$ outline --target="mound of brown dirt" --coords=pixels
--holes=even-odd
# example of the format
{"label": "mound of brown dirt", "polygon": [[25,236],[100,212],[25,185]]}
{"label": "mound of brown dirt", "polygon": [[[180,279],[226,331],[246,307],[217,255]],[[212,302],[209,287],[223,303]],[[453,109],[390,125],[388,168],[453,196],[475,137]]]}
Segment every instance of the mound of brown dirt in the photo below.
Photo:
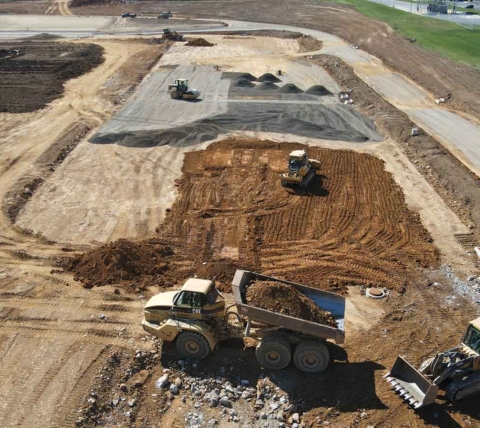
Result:
{"label": "mound of brown dirt", "polygon": [[212,260],[201,265],[195,272],[198,278],[209,279],[215,281],[216,286],[220,291],[229,293],[232,291],[231,284],[237,269],[254,270],[251,266],[248,266],[232,259],[222,258],[223,259]]}
{"label": "mound of brown dirt", "polygon": [[170,268],[169,264],[175,254],[173,250],[162,242],[152,240],[148,241],[135,242],[123,239],[110,243],[70,259],[65,260],[63,264],[64,269],[75,274],[75,280],[81,281],[85,288],[110,284],[128,282],[127,288],[132,286],[143,288],[146,283],[145,279],[149,278],[151,283],[163,283]]}
{"label": "mound of brown dirt", "polygon": [[192,40],[187,43],[186,46],[203,47],[210,47],[215,45],[202,38],[198,38],[193,40]]}
{"label": "mound of brown dirt", "polygon": [[273,82],[280,82],[281,80],[274,75],[270,73],[265,73],[256,80],[259,82],[264,82],[268,81]]}
{"label": "mound of brown dirt", "polygon": [[329,325],[333,327],[338,327],[330,312],[324,311],[318,306],[308,297],[295,288],[282,283],[270,281],[257,281],[250,284],[247,289],[246,296],[247,303],[253,306],[271,311],[277,313],[303,319],[305,320]]}

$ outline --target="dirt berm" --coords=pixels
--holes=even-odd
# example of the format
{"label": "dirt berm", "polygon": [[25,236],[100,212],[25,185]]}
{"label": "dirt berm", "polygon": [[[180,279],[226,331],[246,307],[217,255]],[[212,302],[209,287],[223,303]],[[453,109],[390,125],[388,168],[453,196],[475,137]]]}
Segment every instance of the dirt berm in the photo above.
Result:
{"label": "dirt berm", "polygon": [[270,281],[257,281],[249,284],[246,293],[246,300],[248,304],[277,313],[317,323],[326,324],[333,327],[338,327],[330,312],[323,310],[310,299],[295,288],[278,282]]}
{"label": "dirt berm", "polygon": [[202,38],[198,38],[196,39],[190,40],[187,44],[186,42],[186,46],[201,47],[210,47],[215,45]]}

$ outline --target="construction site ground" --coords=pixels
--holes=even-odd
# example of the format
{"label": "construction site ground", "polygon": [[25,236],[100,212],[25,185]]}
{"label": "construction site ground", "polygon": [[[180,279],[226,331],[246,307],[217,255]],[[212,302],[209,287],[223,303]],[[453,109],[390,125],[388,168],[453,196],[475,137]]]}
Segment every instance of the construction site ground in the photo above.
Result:
{"label": "construction site ground", "polygon": [[[364,427],[480,426],[475,398],[453,406],[441,394],[434,406],[415,412],[391,391],[382,378],[399,353],[416,365],[436,352],[458,344],[469,320],[478,316],[478,279],[475,253],[457,237],[469,235],[477,227],[468,208],[453,208],[452,188],[435,186],[427,169],[414,162],[400,131],[384,125],[390,116],[409,133],[412,123],[395,108],[365,91],[351,107],[340,103],[337,96],[352,69],[343,62],[337,66],[302,49],[297,40],[255,36],[203,35],[214,47],[148,44],[139,36],[121,39],[111,36],[76,41],[102,46],[105,61],[86,74],[64,83],[64,95],[35,113],[0,113],[0,164],[2,209],[0,215],[0,419],[4,427],[127,426],[205,426],[213,418],[222,426],[279,426],[281,420],[262,419],[253,399],[237,399],[228,411],[213,407],[192,391],[204,388],[248,385],[265,396],[268,387],[294,405],[303,426]],[[313,376],[299,373],[293,366],[275,373],[258,367],[251,342],[221,344],[209,358],[199,364],[182,363],[174,348],[147,337],[140,325],[143,305],[152,294],[181,285],[186,278],[195,274],[220,280],[222,290],[228,293],[228,276],[235,267],[244,267],[343,294],[347,298],[346,349],[348,362],[333,362],[325,373]],[[168,245],[174,252],[161,261],[165,280],[140,275],[92,288],[74,280],[74,273],[63,271],[65,257],[74,257],[121,238],[144,240],[139,246]],[[233,73],[261,74],[283,70],[282,83],[293,83],[304,90],[321,83],[334,95],[312,98],[303,94],[271,95],[232,94]],[[306,147],[323,165],[311,188],[303,190],[284,190],[278,178],[292,149]],[[169,100],[165,86],[175,78],[187,78],[203,92],[199,103]],[[388,287],[389,299],[372,301],[358,292],[361,284]],[[155,382],[166,371],[179,380],[179,395],[155,387]],[[444,173],[446,181],[464,167],[453,157]],[[269,15],[272,20],[287,12],[283,2]],[[415,94],[407,93],[396,101],[414,105]],[[202,2],[205,15],[218,4]],[[102,271],[92,262],[89,276]],[[265,405],[274,408],[276,401],[265,397]],[[286,105],[279,113],[273,107],[278,103]],[[375,90],[386,83],[379,81],[371,85]]]}

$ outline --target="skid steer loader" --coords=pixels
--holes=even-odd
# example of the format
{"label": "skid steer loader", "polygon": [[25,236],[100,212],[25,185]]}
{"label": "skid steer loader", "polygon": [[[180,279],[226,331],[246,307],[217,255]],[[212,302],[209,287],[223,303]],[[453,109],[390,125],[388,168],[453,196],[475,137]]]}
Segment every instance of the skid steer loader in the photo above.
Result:
{"label": "skid steer loader", "polygon": [[305,150],[296,150],[291,152],[289,156],[288,169],[286,172],[281,174],[281,183],[283,187],[298,186],[307,187],[312,180],[316,176],[316,171],[320,169],[320,162],[317,160],[309,159]]}
{"label": "skid steer loader", "polygon": [[176,79],[174,84],[168,85],[168,91],[172,99],[192,99],[190,100],[196,99],[200,96],[200,92],[198,90],[189,88],[187,79]]}
{"label": "skid steer loader", "polygon": [[434,357],[425,360],[417,370],[402,357],[398,356],[390,372],[384,376],[396,391],[411,405],[416,409],[434,403],[440,388],[444,388],[446,397],[453,403],[480,392],[480,317],[470,322],[462,343],[458,346],[449,350],[437,353]]}

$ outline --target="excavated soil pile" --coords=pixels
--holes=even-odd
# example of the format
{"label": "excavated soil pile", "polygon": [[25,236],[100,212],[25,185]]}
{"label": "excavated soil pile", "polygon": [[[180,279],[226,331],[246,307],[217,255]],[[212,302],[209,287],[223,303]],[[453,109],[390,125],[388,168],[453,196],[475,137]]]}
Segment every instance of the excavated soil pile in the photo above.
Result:
{"label": "excavated soil pile", "polygon": [[226,258],[222,258],[217,260],[210,260],[196,269],[195,274],[199,278],[214,280],[217,288],[223,292],[232,292],[231,284],[237,269],[253,270],[253,267],[238,261]]}
{"label": "excavated soil pile", "polygon": [[244,87],[251,88],[255,86],[251,81],[245,78],[243,78],[239,77],[239,78],[233,80],[233,86],[238,87]]}
{"label": "excavated soil pile", "polygon": [[375,285],[403,291],[407,284],[414,284],[419,274],[418,267],[435,267],[438,263],[438,254],[427,231],[423,228],[418,215],[408,210],[401,189],[385,169],[383,161],[370,155],[351,151],[308,148],[309,155],[322,162],[322,169],[309,188],[287,190],[282,187],[278,176],[285,168],[291,150],[306,148],[300,144],[253,140],[230,139],[210,145],[207,149],[186,154],[183,169],[183,176],[178,182],[179,196],[159,230],[159,234],[179,242],[188,242],[188,248],[200,263],[229,258],[233,265],[250,266],[254,270],[318,288],[342,292],[350,285]]}
{"label": "excavated soil pile", "polygon": [[210,47],[215,45],[202,38],[198,38],[196,39],[192,40],[187,43],[186,42],[186,46],[203,47]]}
{"label": "excavated soil pile", "polygon": [[278,282],[268,281],[258,281],[250,284],[247,289],[246,296],[247,303],[253,306],[271,311],[277,313],[303,319],[305,320],[337,327],[336,323],[330,312],[324,311],[309,298],[293,287]]}
{"label": "excavated soil pile", "polygon": [[280,82],[281,80],[274,75],[270,73],[265,73],[256,80],[259,82],[263,82],[267,81],[274,82]]}
{"label": "excavated soil pile", "polygon": [[302,93],[305,92],[294,84],[292,83],[290,83],[283,86],[279,89],[279,92],[284,93]]}
{"label": "excavated soil pile", "polygon": [[12,113],[31,112],[42,108],[55,99],[61,96],[64,90],[63,85],[68,80],[79,76],[89,71],[103,62],[103,48],[92,44],[77,44],[59,43],[48,41],[26,41],[24,42],[1,42],[0,47],[1,54],[0,59],[0,112],[8,112]]}
{"label": "excavated soil pile", "polygon": [[145,286],[154,284],[163,285],[169,280],[175,281],[175,268],[171,268],[170,261],[179,259],[179,255],[163,242],[152,240],[140,242],[134,242],[122,239],[90,251],[70,259],[64,259],[63,264],[64,269],[75,274],[75,280],[82,282],[85,288],[110,284],[122,284],[128,289],[144,288]]}
{"label": "excavated soil pile", "polygon": [[315,85],[311,87],[306,91],[307,94],[323,96],[326,95],[332,95],[332,93],[322,85]]}
{"label": "excavated soil pile", "polygon": [[265,91],[269,91],[276,90],[280,89],[278,88],[280,87],[271,81],[262,81],[264,82],[260,84],[255,87],[256,90]]}

